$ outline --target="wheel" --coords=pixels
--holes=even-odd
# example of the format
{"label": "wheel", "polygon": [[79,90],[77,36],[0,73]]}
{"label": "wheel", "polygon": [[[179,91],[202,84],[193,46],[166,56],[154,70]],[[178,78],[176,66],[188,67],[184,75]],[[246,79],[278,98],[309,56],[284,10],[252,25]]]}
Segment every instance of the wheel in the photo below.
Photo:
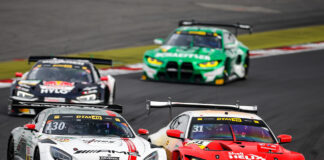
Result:
{"label": "wheel", "polygon": [[14,142],[13,137],[10,137],[8,144],[7,153],[7,160],[13,160],[14,158]]}
{"label": "wheel", "polygon": [[247,52],[247,55],[244,62],[243,66],[245,69],[245,73],[243,78],[241,79],[246,79],[248,75],[249,65],[249,60],[250,62],[249,58],[250,60],[249,56],[249,52]]}
{"label": "wheel", "polygon": [[113,102],[111,103],[114,103],[116,95],[116,82],[114,83],[113,96]]}
{"label": "wheel", "polygon": [[34,157],[33,160],[40,160],[40,156],[38,147],[37,146],[34,153]]}

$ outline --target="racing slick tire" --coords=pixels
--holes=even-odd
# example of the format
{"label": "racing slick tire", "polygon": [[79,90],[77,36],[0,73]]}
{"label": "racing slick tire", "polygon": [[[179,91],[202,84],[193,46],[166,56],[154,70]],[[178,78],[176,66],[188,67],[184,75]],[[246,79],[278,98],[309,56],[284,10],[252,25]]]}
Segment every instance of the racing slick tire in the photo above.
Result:
{"label": "racing slick tire", "polygon": [[13,160],[14,158],[14,141],[12,136],[10,136],[8,144],[7,153],[7,160]]}
{"label": "racing slick tire", "polygon": [[249,65],[250,59],[249,55],[249,51],[248,50],[247,55],[244,61],[243,66],[245,69],[245,73],[243,78],[240,79],[245,80],[246,79],[248,75]]}
{"label": "racing slick tire", "polygon": [[38,147],[36,147],[35,150],[33,160],[40,160],[40,155]]}

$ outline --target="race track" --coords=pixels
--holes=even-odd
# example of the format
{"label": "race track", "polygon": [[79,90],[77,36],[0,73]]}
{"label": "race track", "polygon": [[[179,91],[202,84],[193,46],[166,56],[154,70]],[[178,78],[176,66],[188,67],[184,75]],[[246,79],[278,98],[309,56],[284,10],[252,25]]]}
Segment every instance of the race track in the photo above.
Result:
{"label": "race track", "polygon": [[[164,0],[160,1],[144,0],[58,0],[54,1],[44,0],[23,1],[19,0],[0,0],[0,61],[23,58],[33,55],[55,55],[116,48],[151,44],[153,38],[164,37],[176,26],[179,19],[198,19],[229,23],[242,22],[253,24],[256,32],[261,31],[319,24],[324,24],[324,1],[316,0],[212,0]],[[117,75],[117,103],[124,105],[124,117],[130,122],[134,129],[142,127],[148,129],[153,133],[168,123],[169,118],[167,109],[154,110],[149,117],[145,114],[145,100],[166,100],[171,97],[176,101],[214,103],[235,103],[238,99],[242,104],[259,106],[259,114],[270,126],[277,135],[284,133],[293,135],[293,143],[283,145],[289,149],[303,153],[307,160],[322,160],[324,156],[324,123],[323,119],[324,105],[324,80],[323,67],[324,51],[314,51],[304,53],[255,59],[251,60],[249,78],[245,81],[239,81],[220,87],[215,86],[139,81],[140,74]],[[7,108],[9,88],[0,89],[1,106],[0,111],[0,160],[6,160],[7,139],[12,129],[29,121],[31,117],[7,117]],[[173,115],[177,115],[186,109],[175,109]]]}
{"label": "race track", "polygon": [[[240,100],[242,104],[259,106],[259,114],[270,126],[276,134],[291,134],[293,137],[293,143],[283,145],[289,149],[301,152],[306,156],[306,159],[316,160],[321,160],[324,155],[322,151],[324,144],[324,126],[323,115],[324,76],[322,72],[324,65],[322,61],[324,57],[323,51],[317,51],[304,53],[255,59],[251,60],[251,68],[249,76],[247,80],[234,82],[225,86],[219,87],[215,86],[183,84],[143,81],[139,80],[141,74],[133,74],[117,76],[117,103],[121,104],[125,106],[123,115],[131,124],[136,131],[140,127],[148,129],[152,133],[167,124],[169,120],[168,109],[155,109],[148,117],[145,108],[145,100],[167,100],[168,97],[172,97],[174,101],[215,103],[235,103],[236,100]],[[5,145],[11,129],[17,126],[22,125],[28,121],[29,117],[10,117],[6,115],[6,103],[2,103],[1,109],[0,120],[2,122],[0,126],[1,130],[0,141],[1,147],[0,154],[5,154],[6,149]],[[0,101],[7,102],[8,89],[0,89]],[[173,116],[180,113],[186,109],[175,109]]]}

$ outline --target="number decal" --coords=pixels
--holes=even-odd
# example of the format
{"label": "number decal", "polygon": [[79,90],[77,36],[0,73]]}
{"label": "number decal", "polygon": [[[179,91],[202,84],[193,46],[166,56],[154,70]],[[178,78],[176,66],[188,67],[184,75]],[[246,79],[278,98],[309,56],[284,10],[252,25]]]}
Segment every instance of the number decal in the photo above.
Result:
{"label": "number decal", "polygon": [[203,132],[203,126],[201,125],[195,125],[193,128],[193,132]]}
{"label": "number decal", "polygon": [[49,130],[63,130],[65,127],[65,122],[53,122],[49,124],[48,129]]}

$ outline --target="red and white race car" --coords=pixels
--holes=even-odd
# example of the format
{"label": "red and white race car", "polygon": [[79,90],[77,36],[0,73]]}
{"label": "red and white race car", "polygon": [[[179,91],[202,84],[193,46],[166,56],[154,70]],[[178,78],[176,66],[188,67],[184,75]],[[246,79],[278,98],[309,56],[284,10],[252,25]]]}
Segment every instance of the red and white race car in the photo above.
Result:
{"label": "red and white race car", "polygon": [[302,154],[285,149],[280,144],[291,142],[293,136],[287,135],[280,135],[276,137],[266,123],[260,117],[256,115],[257,106],[246,106],[234,105],[212,104],[191,103],[171,102],[163,102],[151,101],[147,104],[148,109],[155,108],[189,107],[204,108],[211,108],[214,110],[209,110],[187,111],[175,117],[168,125],[157,132],[149,136],[149,141],[155,145],[164,147],[166,151],[169,160],[214,160],[216,159],[223,160],[304,160],[304,156]]}

